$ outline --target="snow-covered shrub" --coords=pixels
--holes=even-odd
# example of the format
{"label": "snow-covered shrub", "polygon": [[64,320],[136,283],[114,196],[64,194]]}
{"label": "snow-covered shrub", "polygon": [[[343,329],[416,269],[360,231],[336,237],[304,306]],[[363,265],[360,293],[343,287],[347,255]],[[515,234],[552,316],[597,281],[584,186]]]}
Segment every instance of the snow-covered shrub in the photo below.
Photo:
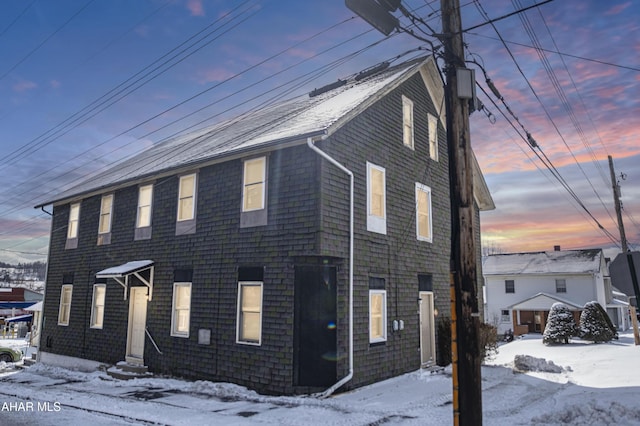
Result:
{"label": "snow-covered shrub", "polygon": [[591,341],[597,343],[610,341],[616,337],[617,333],[607,322],[608,316],[596,300],[585,304],[584,308],[581,314],[580,319],[579,335],[582,339]]}
{"label": "snow-covered shrub", "polygon": [[497,354],[498,350],[497,337],[497,327],[490,324],[484,323],[480,323],[479,332],[479,340],[481,361],[483,362],[490,359]]}
{"label": "snow-covered shrub", "polygon": [[560,302],[556,302],[552,306],[547,319],[547,323],[543,335],[543,344],[564,343],[569,343],[569,339],[573,336],[577,335],[578,330],[572,313],[569,309],[568,306]]}

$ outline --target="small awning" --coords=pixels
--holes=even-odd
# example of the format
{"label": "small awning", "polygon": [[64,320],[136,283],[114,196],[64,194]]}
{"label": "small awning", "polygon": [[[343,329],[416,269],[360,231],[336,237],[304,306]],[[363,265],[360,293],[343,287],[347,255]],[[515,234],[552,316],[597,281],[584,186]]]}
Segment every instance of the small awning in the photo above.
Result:
{"label": "small awning", "polygon": [[[154,264],[153,260],[141,260],[139,261],[131,261],[118,266],[105,269],[96,274],[96,279],[105,278],[111,278],[117,281],[124,289],[124,298],[126,301],[129,282],[129,277],[133,275],[149,288],[148,301],[152,299]],[[148,270],[149,272],[148,277],[144,277],[142,273]]]}
{"label": "small awning", "polygon": [[10,318],[5,318],[4,321],[5,323],[16,322],[28,322],[32,321],[33,314],[27,314],[26,315],[22,315]]}

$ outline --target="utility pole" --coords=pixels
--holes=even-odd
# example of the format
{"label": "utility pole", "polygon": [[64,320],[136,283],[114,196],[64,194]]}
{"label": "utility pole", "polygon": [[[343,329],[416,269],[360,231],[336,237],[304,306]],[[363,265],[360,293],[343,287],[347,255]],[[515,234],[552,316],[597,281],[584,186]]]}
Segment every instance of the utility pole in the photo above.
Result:
{"label": "utility pole", "polygon": [[640,301],[640,290],[635,266],[632,254],[629,250],[624,228],[621,211],[622,209],[620,199],[620,188],[616,179],[612,156],[610,154],[608,158],[612,184],[614,200],[618,223],[619,230],[621,239],[622,255],[626,256],[631,280],[633,285],[636,303],[636,307],[630,305],[630,309],[634,333],[634,339],[635,345],[640,345],[640,333],[638,329],[638,323],[636,315],[636,311],[638,304]]}
{"label": "utility pole", "polygon": [[445,61],[445,71],[446,79],[445,94],[450,183],[452,225],[451,256],[452,333],[453,371],[453,395],[454,425],[482,425],[481,366],[479,336],[479,314],[477,294],[477,281],[474,225],[475,219],[469,121],[469,102],[458,97],[458,69],[465,67],[463,42],[459,0],[441,0],[442,25]]}
{"label": "utility pole", "polygon": [[[461,21],[459,0],[441,0],[443,34],[439,36],[444,46],[445,72],[446,76],[445,91],[447,143],[448,147],[451,209],[451,247],[450,270],[452,356],[453,414],[454,425],[482,426],[481,367],[479,336],[480,316],[478,306],[475,237],[475,207],[473,193],[473,173],[469,123],[469,98],[474,96],[460,95],[459,87],[473,91],[476,84],[471,72],[465,68]],[[400,9],[404,14],[408,13],[402,6],[400,0],[345,0],[345,5],[374,27],[387,36],[399,26],[399,20],[390,13]]]}
{"label": "utility pole", "polygon": [[614,199],[619,231],[620,232],[622,252],[627,254],[628,250],[628,246],[623,223],[622,217],[620,197],[620,188],[618,184],[616,179],[612,156],[608,155],[609,166],[610,170],[612,185]]}

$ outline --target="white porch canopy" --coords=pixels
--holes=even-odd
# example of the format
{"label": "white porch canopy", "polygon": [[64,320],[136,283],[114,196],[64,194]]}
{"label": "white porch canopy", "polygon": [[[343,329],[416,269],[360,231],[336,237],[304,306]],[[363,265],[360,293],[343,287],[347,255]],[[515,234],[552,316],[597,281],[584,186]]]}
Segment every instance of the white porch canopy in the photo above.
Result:
{"label": "white porch canopy", "polygon": [[[112,278],[124,288],[124,299],[127,300],[127,292],[129,285],[129,277],[133,275],[149,288],[148,301],[152,300],[153,281],[154,269],[154,261],[150,260],[140,260],[125,263],[121,265],[105,269],[96,273],[96,278]],[[145,278],[141,273],[149,269],[149,279]]]}
{"label": "white porch canopy", "polygon": [[542,292],[525,299],[509,307],[510,310],[529,311],[548,311],[555,302],[560,302],[568,306],[570,310],[580,310],[584,308],[581,306],[568,300],[564,299]]}

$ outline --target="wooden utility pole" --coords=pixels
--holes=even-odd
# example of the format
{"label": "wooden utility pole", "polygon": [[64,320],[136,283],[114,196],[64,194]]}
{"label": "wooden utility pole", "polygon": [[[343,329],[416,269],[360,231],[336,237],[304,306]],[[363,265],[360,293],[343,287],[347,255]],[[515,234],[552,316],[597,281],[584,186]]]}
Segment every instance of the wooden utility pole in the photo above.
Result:
{"label": "wooden utility pole", "polygon": [[618,184],[616,179],[612,156],[609,154],[608,158],[611,177],[614,200],[615,204],[615,208],[617,216],[618,226],[620,234],[622,251],[624,253],[628,253],[628,246],[625,232],[622,218],[620,196],[620,188]]}
{"label": "wooden utility pole", "polygon": [[[620,193],[620,189],[616,179],[612,156],[610,154],[608,158],[611,177],[614,200],[618,223],[621,241],[622,255],[626,257],[629,270],[629,275],[631,279],[635,294],[636,306],[640,301],[640,290],[638,282],[638,277],[636,271],[632,254],[629,250],[624,229],[621,210]],[[640,345],[640,333],[638,329],[638,323],[636,315],[636,308],[631,305],[630,310],[634,334],[635,345]]]}
{"label": "wooden utility pole", "polygon": [[446,78],[445,95],[450,184],[452,227],[451,254],[451,264],[453,393],[454,425],[470,425],[477,426],[482,424],[481,367],[479,337],[479,311],[478,307],[475,238],[474,228],[475,214],[473,192],[473,175],[469,120],[469,104],[467,99],[459,99],[458,94],[457,68],[465,68],[463,42],[459,0],[441,0],[441,6]]}

